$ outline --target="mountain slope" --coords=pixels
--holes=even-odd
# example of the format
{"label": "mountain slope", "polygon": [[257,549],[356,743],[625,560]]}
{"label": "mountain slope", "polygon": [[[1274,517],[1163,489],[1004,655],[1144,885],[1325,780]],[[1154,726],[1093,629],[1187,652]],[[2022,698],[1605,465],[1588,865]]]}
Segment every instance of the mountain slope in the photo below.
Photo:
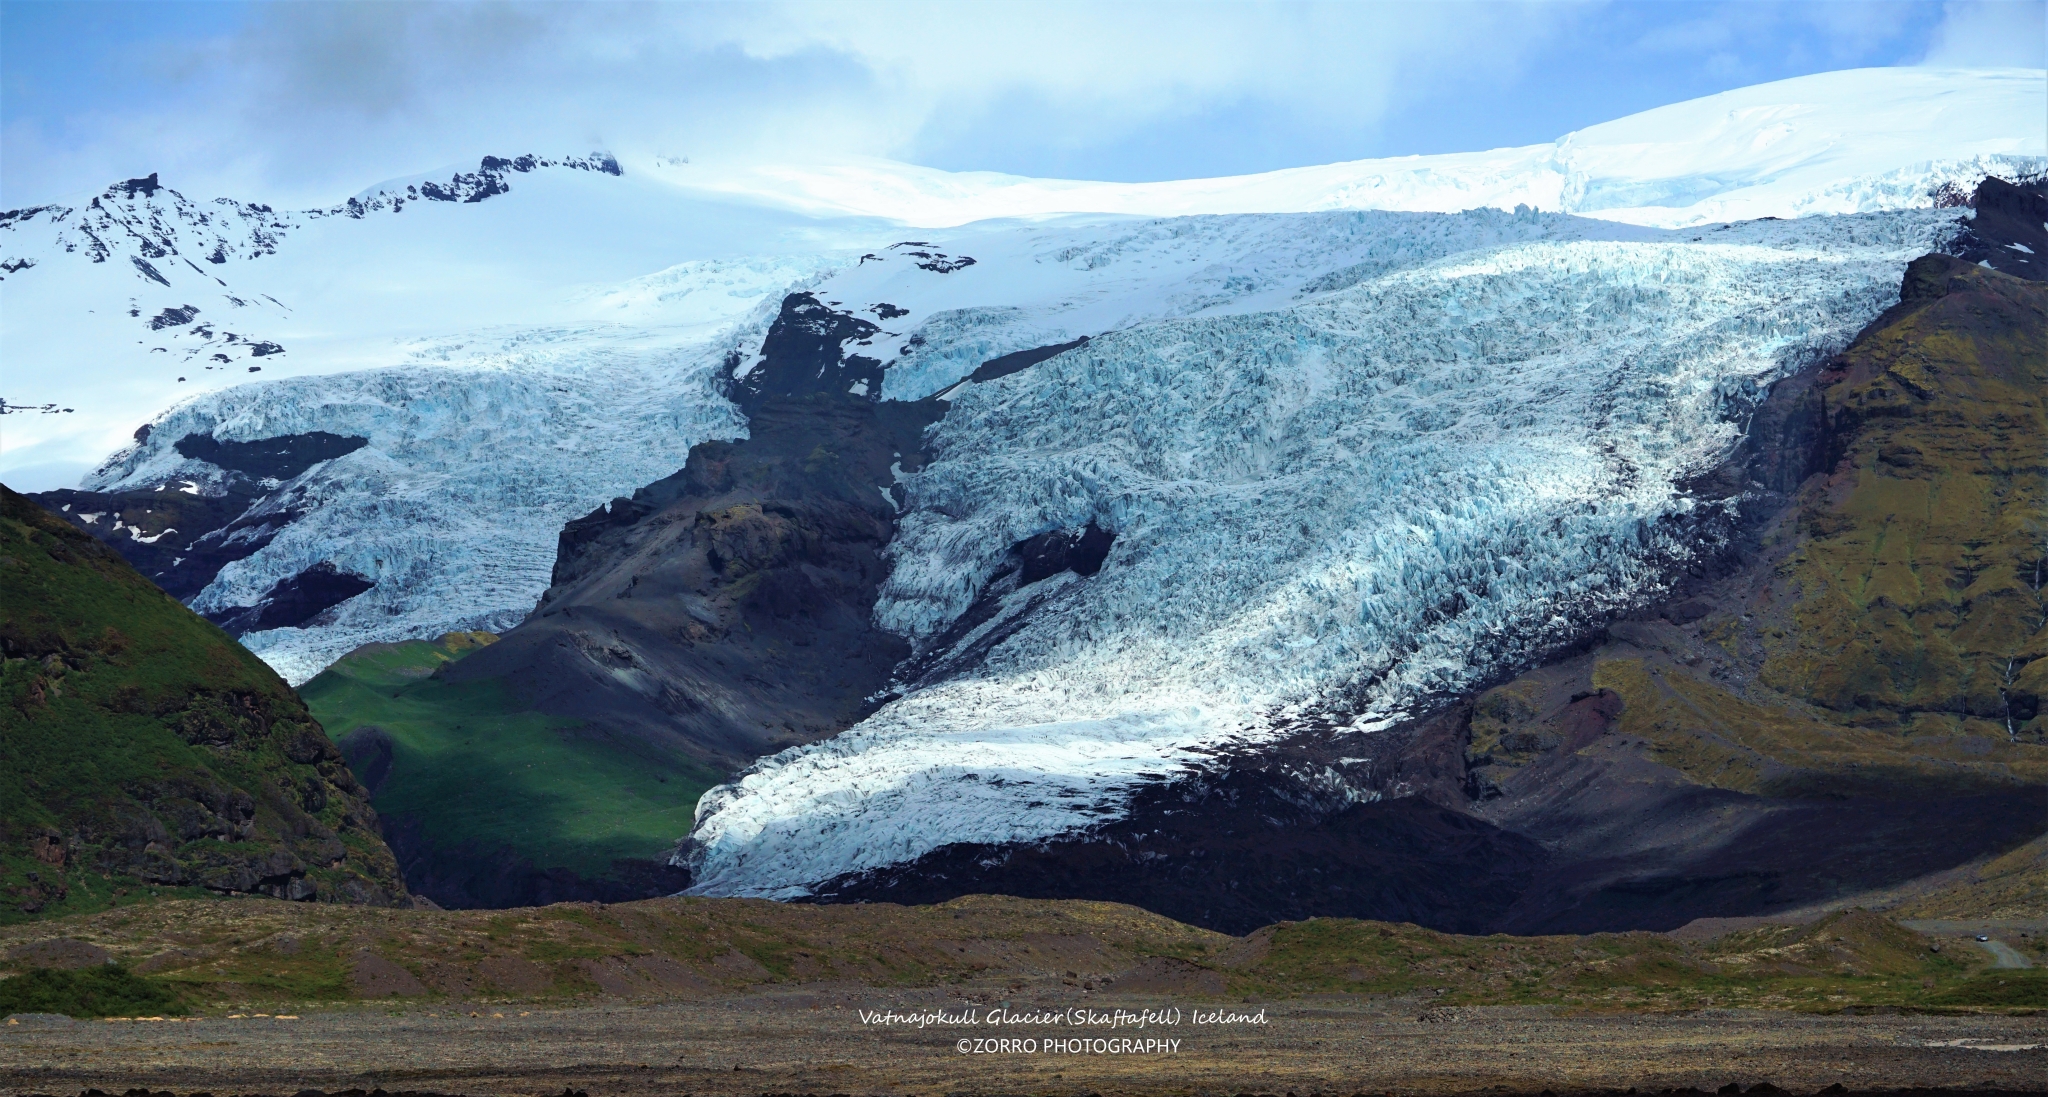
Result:
{"label": "mountain slope", "polygon": [[386,905],[404,901],[406,892],[363,790],[303,705],[266,665],[143,578],[109,549],[12,491],[0,489],[0,622],[0,692],[0,884],[9,899],[0,920],[89,910],[169,888]]}

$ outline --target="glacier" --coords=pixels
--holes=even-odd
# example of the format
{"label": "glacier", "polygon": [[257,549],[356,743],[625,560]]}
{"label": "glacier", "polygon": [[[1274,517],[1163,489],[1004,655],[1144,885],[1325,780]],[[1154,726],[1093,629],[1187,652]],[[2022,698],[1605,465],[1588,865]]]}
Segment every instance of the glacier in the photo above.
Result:
{"label": "glacier", "polygon": [[[367,446],[272,486],[257,510],[292,518],[262,550],[227,566],[193,602],[201,610],[240,606],[312,563],[335,562],[376,581],[375,588],[309,623],[243,638],[295,682],[360,643],[517,622],[544,588],[561,523],[677,468],[694,442],[744,436],[745,422],[722,396],[722,361],[753,353],[782,295],[801,289],[870,313],[884,330],[863,352],[890,362],[883,394],[898,400],[945,394],[988,357],[1039,346],[1173,322],[1279,315],[1457,255],[1528,244],[1656,244],[1665,228],[1737,218],[1933,209],[1957,182],[2048,168],[2037,112],[2048,84],[2040,72],[1915,70],[1828,73],[1679,103],[1522,149],[1337,164],[1221,180],[1112,184],[942,172],[878,160],[802,165],[684,162],[632,153],[500,159],[379,183],[328,209],[291,211],[248,200],[193,201],[153,176],[116,185],[79,208],[52,204],[0,214],[0,339],[7,346],[0,472],[15,487],[214,490],[220,470],[181,457],[174,444],[193,432],[232,442],[317,430],[370,439]],[[952,580],[921,580],[909,555],[884,607],[890,625],[924,637],[979,588],[970,551]],[[1082,514],[1071,499],[1040,516],[932,529],[921,538],[989,536]],[[1834,228],[1795,231],[1762,245],[1818,248]],[[904,262],[911,241],[974,265]],[[1805,217],[1852,234],[1885,231],[1853,218]],[[966,416],[988,395],[973,385],[956,394]],[[1280,460],[1249,443],[1235,461]]]}
{"label": "glacier", "polygon": [[1422,258],[1284,308],[1157,321],[1102,336],[1024,373],[963,389],[931,437],[932,460],[912,478],[877,619],[927,646],[981,593],[1010,545],[1030,535],[1094,523],[1118,536],[1099,573],[1031,590],[1031,613],[967,674],[918,686],[838,738],[773,755],[704,797],[683,852],[701,894],[794,897],[831,878],[901,862],[952,842],[1004,843],[1052,837],[1113,817],[1135,783],[1167,776],[1226,744],[1255,743],[1307,713],[1335,717],[1363,735],[1511,668],[1654,592],[1668,566],[1695,550],[1687,516],[1710,505],[1683,490],[1736,442],[1744,413],[1777,375],[1837,348],[1892,302],[1904,263],[1942,243],[1954,221],[1937,210],[1743,224],[1649,239],[1528,239]]}

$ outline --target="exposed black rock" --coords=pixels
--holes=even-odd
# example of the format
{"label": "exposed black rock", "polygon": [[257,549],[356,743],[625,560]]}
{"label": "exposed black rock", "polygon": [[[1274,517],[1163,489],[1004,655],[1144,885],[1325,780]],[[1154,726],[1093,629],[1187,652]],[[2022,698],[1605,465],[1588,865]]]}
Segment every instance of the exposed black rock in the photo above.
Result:
{"label": "exposed black rock", "polygon": [[[1087,838],[1007,847],[958,844],[862,879],[827,886],[821,900],[929,903],[990,891],[1030,898],[1090,899],[1131,904],[1194,925],[1240,935],[1277,921],[1339,916],[1412,923],[1450,932],[1491,932],[1547,860],[1537,843],[1459,812],[1413,797],[1350,805],[1326,814],[1290,810],[1289,789],[1234,773],[1212,785],[1151,790],[1130,817]],[[1182,796],[1194,803],[1175,811]]]}
{"label": "exposed black rock", "polygon": [[129,199],[152,196],[162,188],[158,179],[158,173],[153,172],[145,177],[126,180],[110,186],[105,193],[106,197],[117,197]]}
{"label": "exposed black rock", "polygon": [[0,212],[0,228],[7,228],[41,214],[55,211],[55,215],[60,218],[67,215],[71,212],[70,208],[53,205],[44,205]]}
{"label": "exposed black rock", "polygon": [[159,314],[148,321],[148,325],[151,330],[160,330],[166,327],[181,326],[192,323],[200,311],[196,306],[186,305],[179,308],[165,308]]}
{"label": "exposed black rock", "polygon": [[1954,255],[1973,263],[1983,263],[2002,272],[2037,281],[2048,280],[2048,177],[2012,183],[1992,176],[1983,180],[1968,200],[1975,212],[1951,247]]}
{"label": "exposed black rock", "polygon": [[224,469],[266,479],[289,480],[299,475],[316,463],[348,454],[368,444],[366,437],[336,435],[322,430],[300,434],[284,435],[244,442],[221,441],[207,434],[189,434],[175,443],[176,451],[187,458],[205,461]]}
{"label": "exposed black rock", "polygon": [[264,490],[246,477],[233,477],[202,492],[187,492],[178,484],[116,492],[95,492],[63,489],[33,494],[32,499],[120,553],[131,565],[177,599],[190,602],[229,563],[247,557],[267,545],[296,514],[286,509],[251,515]]}
{"label": "exposed black rock", "polygon": [[372,588],[375,581],[339,569],[330,562],[322,562],[277,583],[254,605],[216,611],[205,615],[232,635],[284,627],[296,627],[314,619],[329,609]]}
{"label": "exposed black rock", "polygon": [[151,264],[141,256],[131,256],[131,261],[141,276],[169,288],[171,283]]}
{"label": "exposed black rock", "polygon": [[755,408],[747,440],[694,446],[685,469],[571,523],[563,530],[551,586],[528,621],[443,672],[452,680],[499,679],[543,713],[580,718],[722,768],[737,766],[781,747],[827,736],[859,719],[909,645],[872,624],[873,605],[888,566],[880,554],[895,530],[891,465],[917,469],[921,431],[944,410],[938,402],[878,403],[838,392],[772,400]]}
{"label": "exposed black rock", "polygon": [[970,375],[969,380],[977,383],[989,381],[1016,373],[1047,360],[1059,354],[1086,345],[1091,338],[1084,335],[1072,341],[1019,351],[1003,355],[985,362]]}
{"label": "exposed black rock", "polygon": [[587,157],[541,158],[530,154],[508,159],[494,156],[483,157],[478,171],[454,174],[447,182],[429,181],[407,186],[405,195],[377,194],[367,201],[355,198],[331,211],[359,219],[371,212],[389,207],[393,212],[401,211],[406,200],[476,203],[511,190],[507,172],[524,173],[545,167],[561,167],[618,176],[623,173],[616,159],[608,153],[593,153]]}
{"label": "exposed black rock", "polygon": [[869,321],[825,305],[809,292],[788,295],[755,360],[732,384],[732,399],[751,414],[773,401],[818,394],[851,395],[871,403],[880,402],[884,365],[875,357],[845,353],[846,344],[868,340],[881,330]]}
{"label": "exposed black rock", "polygon": [[1116,533],[1102,529],[1092,522],[1078,532],[1057,530],[1038,535],[1019,543],[1013,550],[1021,559],[1020,585],[1029,585],[1064,571],[1071,571],[1083,577],[1092,576],[1099,571],[1114,542]]}
{"label": "exposed black rock", "polygon": [[1012,594],[1069,570],[1084,578],[1098,574],[1114,544],[1116,534],[1091,523],[1078,531],[1055,530],[1016,542],[965,612],[923,646],[922,650],[897,668],[896,681],[918,687],[972,672],[998,646],[1060,598],[1086,596],[1084,592],[1040,589],[1019,602],[1009,600]]}
{"label": "exposed black rock", "polygon": [[[202,481],[176,480],[118,492],[60,490],[38,493],[31,498],[118,551],[130,564],[175,597],[188,602],[213,581],[223,566],[258,552],[301,513],[298,507],[263,481],[291,480],[318,462],[345,455],[367,444],[367,438],[313,432],[241,442],[223,442],[205,434],[189,434],[174,444],[180,455],[215,465],[228,475]],[[135,432],[138,443],[148,439],[148,425]]]}

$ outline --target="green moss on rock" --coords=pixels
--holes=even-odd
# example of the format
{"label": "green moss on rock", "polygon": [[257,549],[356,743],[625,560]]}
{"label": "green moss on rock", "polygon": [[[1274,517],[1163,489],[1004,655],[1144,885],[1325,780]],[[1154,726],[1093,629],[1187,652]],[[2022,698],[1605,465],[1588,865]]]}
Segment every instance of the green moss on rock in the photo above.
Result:
{"label": "green moss on rock", "polygon": [[0,923],[85,911],[159,895],[254,894],[291,899],[390,904],[405,900],[405,889],[366,798],[346,764],[298,697],[268,666],[140,575],[113,552],[15,492],[0,487],[0,758]]}

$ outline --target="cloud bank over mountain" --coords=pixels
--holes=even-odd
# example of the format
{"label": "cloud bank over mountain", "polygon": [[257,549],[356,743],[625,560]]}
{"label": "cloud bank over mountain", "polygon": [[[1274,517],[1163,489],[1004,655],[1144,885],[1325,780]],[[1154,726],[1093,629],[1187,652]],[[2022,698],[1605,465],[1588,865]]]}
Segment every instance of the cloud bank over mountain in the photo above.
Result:
{"label": "cloud bank over mountain", "polygon": [[1494,4],[1239,6],[1189,13],[1164,5],[787,4],[580,5],[12,5],[6,10],[3,201],[18,207],[158,170],[199,194],[238,194],[297,205],[329,201],[351,181],[403,174],[502,148],[593,148],[676,157],[785,160],[864,153],[951,169],[1135,181],[1231,174],[1368,157],[1520,145],[1664,103],[1804,73],[1874,64],[2041,65],[2040,4]]}

